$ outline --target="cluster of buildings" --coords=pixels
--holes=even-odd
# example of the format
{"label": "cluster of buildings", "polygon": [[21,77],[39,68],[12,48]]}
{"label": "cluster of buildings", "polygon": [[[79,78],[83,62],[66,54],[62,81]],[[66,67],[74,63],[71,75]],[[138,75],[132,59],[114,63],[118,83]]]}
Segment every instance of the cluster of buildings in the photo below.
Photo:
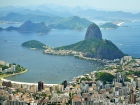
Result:
{"label": "cluster of buildings", "polygon": [[43,52],[47,53],[45,54],[49,54],[60,55],[81,55],[82,53],[81,52],[77,52],[72,50],[55,50],[51,48],[49,48]]}
{"label": "cluster of buildings", "polygon": [[[29,83],[22,83],[4,80],[4,79],[0,81],[0,105],[140,105],[140,79],[137,75],[137,78],[132,76],[129,81],[126,78],[125,72],[129,72],[130,71],[126,69],[127,65],[133,65],[134,67],[133,63],[136,65],[134,70],[140,70],[135,68],[139,68],[140,64],[139,59],[135,59],[135,60],[129,56],[125,56],[121,61],[120,64],[113,62],[102,70],[96,72],[94,71],[89,74],[84,75],[73,78],[71,82],[67,83],[66,79],[62,84],[44,84],[43,81],[39,81],[37,84]],[[100,80],[96,80],[96,73],[99,72],[107,72],[115,76],[115,77],[112,82],[106,82],[106,84],[105,84]],[[124,66],[124,71],[123,69],[121,73],[118,67],[116,66]],[[108,70],[108,68],[113,68],[112,70]]]}
{"label": "cluster of buildings", "polygon": [[[74,55],[75,56],[75,58],[81,58],[81,59],[85,59],[85,60],[97,60],[97,59],[94,58],[84,57],[82,52],[73,51],[73,50],[55,50],[53,48],[48,48],[47,50],[44,51],[44,53],[46,53],[46,54],[53,54],[53,55]],[[99,60],[99,59],[98,60]]]}
{"label": "cluster of buildings", "polygon": [[3,70],[1,66],[0,69],[1,74],[2,73],[13,72],[16,70],[16,65],[13,65],[9,66],[11,65],[7,62],[3,61],[0,60],[0,65],[2,66],[6,66],[7,68]]}

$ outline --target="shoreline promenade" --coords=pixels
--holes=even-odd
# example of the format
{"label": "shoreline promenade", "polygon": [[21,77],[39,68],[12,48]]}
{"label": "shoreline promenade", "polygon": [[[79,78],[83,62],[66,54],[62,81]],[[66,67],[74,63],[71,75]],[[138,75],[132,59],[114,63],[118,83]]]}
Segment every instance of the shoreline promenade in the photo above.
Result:
{"label": "shoreline promenade", "polygon": [[[34,85],[38,85],[38,83],[34,83],[22,82],[13,81],[2,78],[1,80],[4,81],[11,81],[12,83],[19,84]],[[50,86],[59,85],[57,84],[45,84],[43,85]]]}

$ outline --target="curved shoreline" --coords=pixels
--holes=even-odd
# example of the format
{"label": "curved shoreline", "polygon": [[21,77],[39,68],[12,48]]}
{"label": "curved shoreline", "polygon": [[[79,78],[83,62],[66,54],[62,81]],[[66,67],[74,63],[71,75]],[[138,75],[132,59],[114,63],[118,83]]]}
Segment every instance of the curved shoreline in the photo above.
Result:
{"label": "curved shoreline", "polygon": [[[39,85],[37,83],[33,83],[23,82],[13,81],[6,79],[3,78],[13,76],[25,73],[29,70],[27,68],[26,70],[19,73],[11,74],[8,75],[4,74],[4,76],[0,77],[0,80],[3,81],[11,81],[13,83],[20,84],[33,85]],[[59,84],[45,84],[43,85],[52,86],[57,85]]]}
{"label": "curved shoreline", "polygon": [[27,69],[26,69],[23,71],[18,73],[10,74],[2,74],[4,75],[0,76],[0,80],[4,79],[2,78],[13,76],[25,73],[29,70]]}
{"label": "curved shoreline", "polygon": [[[13,81],[2,78],[1,80],[4,81],[11,81],[13,83],[19,84],[32,85],[38,85],[38,83],[34,83],[22,82]],[[43,85],[52,86],[57,85],[59,84],[45,84]]]}

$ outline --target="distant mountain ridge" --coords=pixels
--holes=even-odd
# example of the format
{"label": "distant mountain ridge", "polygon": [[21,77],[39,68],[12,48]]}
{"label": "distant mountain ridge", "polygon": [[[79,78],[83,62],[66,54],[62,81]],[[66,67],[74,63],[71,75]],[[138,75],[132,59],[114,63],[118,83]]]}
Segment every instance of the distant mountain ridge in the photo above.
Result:
{"label": "distant mountain ridge", "polygon": [[0,20],[7,21],[22,22],[28,20],[30,20],[34,22],[43,22],[47,23],[50,28],[57,29],[66,29],[79,30],[83,30],[83,29],[88,27],[92,22],[84,18],[80,18],[79,16],[75,16],[67,18],[58,17],[57,15],[57,17],[53,17],[38,15],[28,14],[30,15],[23,15],[15,13],[10,13],[5,16],[0,17]]}
{"label": "distant mountain ridge", "polygon": [[0,30],[5,30],[10,31],[14,30],[20,32],[33,32],[42,34],[46,34],[50,32],[51,31],[49,27],[47,26],[46,25],[44,22],[38,23],[33,23],[33,22],[29,20],[25,22],[19,27],[15,27],[11,26],[6,28],[7,29],[0,28]]}
{"label": "distant mountain ridge", "polygon": [[[68,17],[77,16],[90,19],[109,19],[113,18],[126,19],[140,19],[140,12],[136,14],[133,14],[129,12],[117,11],[109,11],[101,9],[93,8],[88,6],[78,7],[80,6],[74,7],[68,7],[60,5],[51,4],[47,5],[43,4],[43,5],[34,6],[18,7],[10,6],[0,7],[0,16],[6,15],[7,14],[11,12],[19,13],[23,15],[31,14],[35,15],[52,16],[50,17],[54,16],[55,18],[55,16],[62,17],[66,17],[64,18]],[[27,19],[30,20],[32,19]]]}
{"label": "distant mountain ridge", "polygon": [[29,20],[27,21],[18,28],[18,31],[21,32],[30,32],[43,33],[48,33],[50,30],[50,28],[46,26],[44,22],[38,23],[34,23]]}

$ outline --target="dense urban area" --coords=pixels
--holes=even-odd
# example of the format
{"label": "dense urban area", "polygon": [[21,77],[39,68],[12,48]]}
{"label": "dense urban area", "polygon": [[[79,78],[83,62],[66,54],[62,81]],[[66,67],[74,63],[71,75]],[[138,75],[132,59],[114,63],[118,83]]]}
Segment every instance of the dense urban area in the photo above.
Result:
{"label": "dense urban area", "polygon": [[[139,94],[140,86],[140,59],[133,58],[130,56],[124,56],[124,57],[120,59],[110,60],[102,60],[105,64],[103,68],[97,71],[94,71],[88,74],[82,75],[83,76],[74,77],[71,82],[68,83],[67,80],[62,80],[65,81],[61,84],[44,84],[43,80],[38,82],[39,83],[27,83],[10,81],[2,78],[0,82],[0,105],[140,105],[140,92]],[[2,61],[0,61],[0,76],[5,75],[10,72],[11,74],[12,75],[17,72],[17,69],[22,68],[20,65],[10,64],[6,62]]]}

